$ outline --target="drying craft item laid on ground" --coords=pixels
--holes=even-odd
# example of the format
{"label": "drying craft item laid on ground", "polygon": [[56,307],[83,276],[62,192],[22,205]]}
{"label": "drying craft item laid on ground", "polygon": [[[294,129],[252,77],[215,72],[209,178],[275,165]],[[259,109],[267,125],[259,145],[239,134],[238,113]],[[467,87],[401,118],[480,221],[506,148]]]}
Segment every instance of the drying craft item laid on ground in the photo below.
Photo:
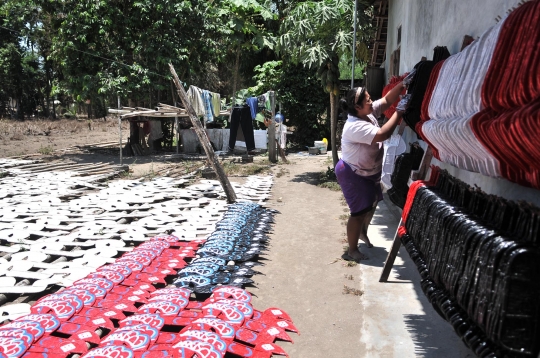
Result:
{"label": "drying craft item laid on ground", "polygon": [[540,303],[538,299],[540,292],[540,209],[525,203],[516,203],[472,189],[434,166],[429,182],[416,181],[412,184],[402,216],[403,225],[397,230],[400,238],[419,270],[422,289],[438,313],[452,324],[456,332],[478,357],[537,357],[540,351]]}
{"label": "drying craft item laid on ground", "polygon": [[192,297],[192,291],[186,288],[165,287],[166,281],[188,265],[187,261],[194,258],[201,242],[183,242],[173,235],[159,235],[122,256],[113,263],[100,267],[94,272],[61,291],[41,298],[31,308],[31,313],[20,317],[0,327],[0,357],[41,357],[45,355],[57,357],[67,357],[78,353],[85,357],[115,357],[119,356],[149,358],[174,356],[189,357],[222,358],[227,351],[239,357],[270,357],[274,354],[287,356],[282,348],[273,343],[277,340],[293,341],[285,331],[298,332],[289,316],[280,309],[270,308],[264,311],[256,311],[251,304],[251,295],[240,287],[230,286],[214,286],[205,301],[198,301]]}
{"label": "drying craft item laid on ground", "polygon": [[254,203],[246,202],[240,202],[230,205],[222,220],[216,223],[216,229],[197,252],[198,257],[190,265],[179,272],[178,279],[173,283],[178,287],[184,287],[192,289],[195,293],[203,296],[210,294],[215,287],[220,284],[243,286],[254,281],[248,278],[257,272],[252,269],[256,265],[260,265],[255,260],[265,249],[269,237],[265,234],[271,229],[270,225],[273,221],[273,211],[267,210]]}
{"label": "drying craft item laid on ground", "polygon": [[[0,179],[0,249],[4,254],[0,261],[0,298],[5,302],[20,298],[36,304],[23,303],[1,307],[3,325],[0,325],[0,357],[118,357],[221,357],[228,352],[232,356],[267,357],[286,354],[274,341],[291,339],[285,331],[297,331],[288,315],[277,307],[258,312],[251,306],[251,295],[242,288],[256,272],[252,268],[266,241],[273,213],[249,201],[228,206],[223,199],[223,191],[217,181],[204,181],[188,187],[186,179],[158,178],[149,181],[125,180],[102,183],[103,176],[78,177],[76,172],[33,173],[22,169],[28,162],[2,161],[0,166],[10,174]],[[272,177],[249,176],[243,185],[234,184],[238,197],[255,201],[264,201],[270,196]],[[185,287],[175,287],[172,283],[193,269],[202,274],[219,271],[219,283],[206,287],[204,294]],[[220,251],[209,254],[214,249],[229,249],[233,249],[225,255]],[[171,232],[176,235],[156,235],[156,232]],[[53,293],[42,297],[44,291]]]}

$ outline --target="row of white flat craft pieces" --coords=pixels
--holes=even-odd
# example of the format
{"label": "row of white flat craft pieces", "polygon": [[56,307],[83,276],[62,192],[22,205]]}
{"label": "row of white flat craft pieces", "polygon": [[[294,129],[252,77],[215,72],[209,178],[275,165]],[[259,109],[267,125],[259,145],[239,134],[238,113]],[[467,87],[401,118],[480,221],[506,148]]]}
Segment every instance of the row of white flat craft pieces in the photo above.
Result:
{"label": "row of white flat craft pieces", "polygon": [[[100,192],[89,192],[60,185],[62,190],[41,195],[30,195],[23,193],[13,193],[0,200],[0,239],[9,244],[0,247],[9,260],[0,258],[0,293],[30,293],[45,290],[49,284],[68,285],[102,265],[111,262],[123,252],[132,250],[134,243],[145,241],[153,235],[168,232],[185,240],[197,240],[205,237],[214,231],[215,223],[220,220],[227,207],[225,201],[204,197],[210,194],[223,193],[218,181],[205,181],[187,188],[181,188],[186,181],[169,178],[158,178],[150,182],[142,182],[134,180],[122,180],[101,185]],[[244,191],[259,200],[268,196],[272,185],[272,177],[249,177],[243,185],[232,184],[238,192]],[[48,181],[59,179],[52,175],[47,178],[39,175],[41,187],[53,188]],[[71,189],[76,199],[60,199],[54,194],[64,193]],[[66,261],[57,264],[42,262],[62,256]],[[30,286],[16,285],[20,279],[34,280]],[[10,181],[1,180],[0,186],[1,192]],[[27,185],[39,176],[26,176]],[[134,199],[153,198],[154,201],[143,202]],[[118,223],[120,219],[129,219],[122,224]],[[128,201],[128,206],[121,206]]]}

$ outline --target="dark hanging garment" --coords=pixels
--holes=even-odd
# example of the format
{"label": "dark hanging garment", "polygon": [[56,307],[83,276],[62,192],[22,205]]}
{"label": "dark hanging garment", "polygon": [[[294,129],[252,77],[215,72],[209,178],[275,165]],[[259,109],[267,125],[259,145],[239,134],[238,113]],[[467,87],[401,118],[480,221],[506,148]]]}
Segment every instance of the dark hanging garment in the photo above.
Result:
{"label": "dark hanging garment", "polygon": [[450,57],[450,54],[446,46],[436,46],[434,49],[433,62],[437,63],[438,62],[445,60],[449,57]]}
{"label": "dark hanging garment", "polygon": [[411,97],[408,103],[408,107],[403,115],[403,118],[409,127],[416,133],[416,124],[420,121],[420,117],[422,104],[432,70],[436,63],[432,61],[421,61],[415,65],[416,73],[411,83],[407,92]]}
{"label": "dark hanging garment", "polygon": [[247,105],[242,107],[234,107],[232,111],[231,118],[230,136],[229,143],[229,150],[233,150],[237,139],[237,133],[240,127],[245,141],[247,150],[251,151],[255,149],[254,132],[250,109]]}

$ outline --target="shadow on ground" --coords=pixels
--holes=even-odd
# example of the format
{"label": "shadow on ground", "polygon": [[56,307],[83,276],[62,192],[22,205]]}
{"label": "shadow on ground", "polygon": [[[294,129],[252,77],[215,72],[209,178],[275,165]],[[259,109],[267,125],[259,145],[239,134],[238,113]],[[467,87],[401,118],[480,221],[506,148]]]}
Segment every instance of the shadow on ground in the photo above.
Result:
{"label": "shadow on ground", "polygon": [[455,346],[451,348],[447,345],[441,349],[441,330],[447,334],[455,334],[450,324],[437,313],[421,289],[420,281],[421,279],[414,264],[403,247],[402,247],[399,254],[406,261],[401,265],[394,265],[394,269],[396,280],[390,280],[384,284],[407,283],[413,283],[414,290],[425,314],[421,315],[415,314],[407,314],[403,315],[404,322],[409,333],[415,345],[415,353],[416,357],[435,358],[457,357],[464,358],[476,356],[455,336],[451,337],[458,345],[462,345],[458,351]]}
{"label": "shadow on ground", "polygon": [[[119,165],[120,161],[119,154],[115,155],[108,153],[91,153],[79,153],[75,154],[67,154],[61,155],[61,158],[73,161],[80,164],[84,164],[89,163],[89,164],[103,162]],[[128,165],[167,162],[178,162],[182,161],[178,158],[171,157],[171,155],[167,153],[168,154],[123,157],[122,160],[123,165]]]}
{"label": "shadow on ground", "polygon": [[321,172],[305,172],[295,176],[295,177],[290,180],[292,182],[304,182],[311,185],[318,185],[320,182],[320,178]]}

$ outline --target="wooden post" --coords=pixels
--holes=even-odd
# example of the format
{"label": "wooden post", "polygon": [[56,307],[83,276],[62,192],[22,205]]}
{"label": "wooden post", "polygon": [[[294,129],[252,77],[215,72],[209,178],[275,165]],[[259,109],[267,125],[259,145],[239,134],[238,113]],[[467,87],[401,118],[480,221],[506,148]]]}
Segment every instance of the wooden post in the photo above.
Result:
{"label": "wooden post", "polygon": [[268,127],[268,147],[269,161],[273,163],[277,163],[277,153],[276,138],[275,115],[275,91],[269,91],[270,102],[271,106],[271,113],[272,111],[270,123]]}
{"label": "wooden post", "polygon": [[233,203],[237,200],[235,192],[228,179],[219,161],[215,155],[207,135],[192,106],[187,97],[187,93],[182,86],[174,68],[172,64],[169,63],[169,67],[172,74],[175,85],[177,88],[177,92],[189,116],[199,140],[205,151],[208,161],[213,168],[222,186],[227,198],[228,203]]}
{"label": "wooden post", "polygon": [[[393,242],[392,246],[388,254],[382,273],[380,277],[379,282],[387,282],[388,278],[401,245],[401,241],[398,236],[398,232],[396,231]],[[401,219],[397,228],[401,226],[402,222]]]}
{"label": "wooden post", "polygon": [[[176,129],[176,154],[178,154],[178,148],[180,145],[180,129],[178,126],[178,116],[177,116],[175,117],[174,118],[174,125]],[[173,101],[174,103],[175,108],[176,106],[176,101]],[[173,99],[174,100],[174,96]]]}
{"label": "wooden post", "polygon": [[[122,146],[122,132],[121,121],[121,117],[122,116],[118,115],[119,134],[119,150],[120,164],[122,167],[123,163]],[[117,98],[118,110],[120,110],[121,109],[120,104],[120,97],[118,94]]]}
{"label": "wooden post", "polygon": [[175,129],[176,131],[175,136],[177,141],[176,148],[176,154],[179,154],[179,127],[178,118],[176,115],[175,120]]}

